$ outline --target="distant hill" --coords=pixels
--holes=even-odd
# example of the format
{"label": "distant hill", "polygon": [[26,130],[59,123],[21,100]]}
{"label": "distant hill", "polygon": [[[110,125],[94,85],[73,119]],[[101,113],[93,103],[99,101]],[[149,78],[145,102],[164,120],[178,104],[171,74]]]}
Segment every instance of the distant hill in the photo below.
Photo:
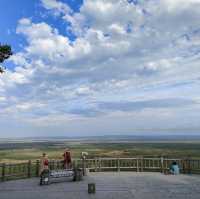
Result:
{"label": "distant hill", "polygon": [[103,142],[118,141],[125,141],[129,142],[138,141],[147,141],[145,142],[152,141],[150,142],[155,141],[200,141],[200,135],[191,135],[187,134],[189,135],[112,135],[92,136],[81,136],[71,137],[63,136],[43,137],[31,137],[11,138],[0,138],[0,142],[2,143],[3,142],[49,142],[54,141],[52,142],[61,141],[99,141]]}

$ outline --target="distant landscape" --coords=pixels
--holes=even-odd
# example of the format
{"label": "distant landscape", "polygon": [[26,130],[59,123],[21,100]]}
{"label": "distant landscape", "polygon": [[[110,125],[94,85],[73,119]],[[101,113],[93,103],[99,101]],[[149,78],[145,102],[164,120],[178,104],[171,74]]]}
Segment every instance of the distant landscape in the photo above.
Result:
{"label": "distant landscape", "polygon": [[0,139],[0,162],[20,162],[30,160],[35,160],[40,158],[43,152],[47,153],[50,159],[61,159],[63,151],[67,146],[71,149],[73,158],[79,158],[82,151],[87,151],[89,155],[88,158],[101,157],[123,157],[144,156],[153,157],[158,156],[182,158],[186,157],[199,158],[200,156],[200,136],[174,136],[171,135],[167,136],[112,136],[78,137],[75,138],[71,137],[50,137],[24,138]]}

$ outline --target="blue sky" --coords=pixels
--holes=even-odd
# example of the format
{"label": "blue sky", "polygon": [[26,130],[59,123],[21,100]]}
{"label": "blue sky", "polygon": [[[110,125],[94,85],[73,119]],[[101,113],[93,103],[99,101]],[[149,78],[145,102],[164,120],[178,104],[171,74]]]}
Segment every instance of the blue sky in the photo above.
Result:
{"label": "blue sky", "polygon": [[139,0],[135,1],[121,0],[35,0],[30,1],[24,0],[0,0],[0,42],[11,44],[14,54],[5,64],[8,70],[0,77],[0,137],[31,136],[74,136],[116,134],[181,134],[186,133],[199,134],[200,100],[199,90],[200,86],[200,0],[194,0]]}
{"label": "blue sky", "polygon": [[[22,18],[31,18],[32,22],[38,23],[45,20],[48,24],[50,24],[59,29],[60,33],[64,34],[65,36],[66,32],[66,28],[63,24],[64,22],[58,18],[54,16],[50,15],[46,15],[44,14],[46,10],[44,8],[41,1],[39,0],[33,0],[29,1],[25,0],[14,0],[16,1],[8,0],[1,0],[0,5],[1,3],[0,22],[1,26],[0,27],[1,38],[1,42],[6,43],[12,44],[13,50],[14,52],[18,52],[19,50],[23,50],[22,46],[26,44],[26,40],[20,35],[16,35],[16,30],[18,23],[18,21]],[[78,11],[82,3],[82,0],[69,0],[65,1],[62,1],[68,4],[74,11]],[[73,39],[73,34],[72,37],[69,37]]]}
{"label": "blue sky", "polygon": [[0,23],[1,24],[0,28],[1,36],[1,42],[8,43],[12,44],[13,48],[14,51],[18,51],[20,49],[20,45],[18,45],[25,41],[23,41],[23,38],[16,35],[16,29],[18,20],[25,16],[29,16],[30,17],[34,15],[34,10],[36,9],[32,9],[35,7],[35,1],[32,1],[28,2],[25,0],[19,1],[21,0],[11,1],[3,1],[5,0],[1,1]]}

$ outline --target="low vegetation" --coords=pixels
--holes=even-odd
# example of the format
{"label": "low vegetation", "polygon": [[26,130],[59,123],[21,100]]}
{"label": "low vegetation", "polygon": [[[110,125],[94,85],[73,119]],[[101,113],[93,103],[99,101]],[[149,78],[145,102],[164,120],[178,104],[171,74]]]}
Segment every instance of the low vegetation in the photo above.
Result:
{"label": "low vegetation", "polygon": [[61,159],[63,151],[67,147],[71,148],[73,158],[79,158],[82,151],[87,151],[89,154],[89,158],[98,157],[122,157],[145,156],[161,156],[178,158],[187,157],[200,158],[200,144],[197,142],[148,142],[139,142],[119,143],[115,142],[113,143],[93,142],[89,143],[81,142],[74,142],[68,141],[62,142],[32,142],[10,143],[0,143],[0,162],[20,162],[30,160],[34,160],[39,159],[42,153],[45,152],[47,153],[50,159]]}

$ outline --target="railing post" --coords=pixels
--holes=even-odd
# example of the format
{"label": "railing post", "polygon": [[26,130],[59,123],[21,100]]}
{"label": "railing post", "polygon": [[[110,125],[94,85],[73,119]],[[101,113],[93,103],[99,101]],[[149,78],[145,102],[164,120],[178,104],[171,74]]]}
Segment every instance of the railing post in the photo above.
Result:
{"label": "railing post", "polygon": [[185,175],[186,171],[186,160],[184,159],[182,159],[181,163],[182,161],[182,173],[184,173]]}
{"label": "railing post", "polygon": [[139,159],[138,158],[136,159],[137,163],[136,161],[137,165],[137,172],[139,172]]}
{"label": "railing post", "polygon": [[141,172],[143,172],[143,167],[144,159],[142,155],[141,160]]}
{"label": "railing post", "polygon": [[87,175],[86,174],[86,157],[82,157],[82,165],[83,169],[82,167],[83,171],[83,176]]}
{"label": "railing post", "polygon": [[97,158],[95,158],[95,172],[97,172]]}
{"label": "railing post", "polygon": [[0,180],[5,181],[5,176],[6,164],[4,162],[2,165],[2,179]]}
{"label": "railing post", "polygon": [[31,176],[31,160],[29,160],[27,164],[27,177],[30,178]]}
{"label": "railing post", "polygon": [[39,177],[40,173],[40,160],[36,160],[36,174],[35,172],[36,177]]}
{"label": "railing post", "polygon": [[101,158],[99,158],[99,171],[101,171],[101,166],[102,162]]}
{"label": "railing post", "polygon": [[185,159],[185,172],[188,172],[186,173],[191,174],[191,162],[190,157],[187,157],[186,161]]}
{"label": "railing post", "polygon": [[188,173],[191,174],[192,174],[191,169],[191,161],[193,160],[189,159],[188,160]]}
{"label": "railing post", "polygon": [[120,159],[118,157],[117,162],[117,171],[120,172]]}
{"label": "railing post", "polygon": [[56,160],[56,169],[59,169],[60,165],[58,160]]}
{"label": "railing post", "polygon": [[164,173],[164,158],[162,156],[160,159],[160,169],[161,173]]}

